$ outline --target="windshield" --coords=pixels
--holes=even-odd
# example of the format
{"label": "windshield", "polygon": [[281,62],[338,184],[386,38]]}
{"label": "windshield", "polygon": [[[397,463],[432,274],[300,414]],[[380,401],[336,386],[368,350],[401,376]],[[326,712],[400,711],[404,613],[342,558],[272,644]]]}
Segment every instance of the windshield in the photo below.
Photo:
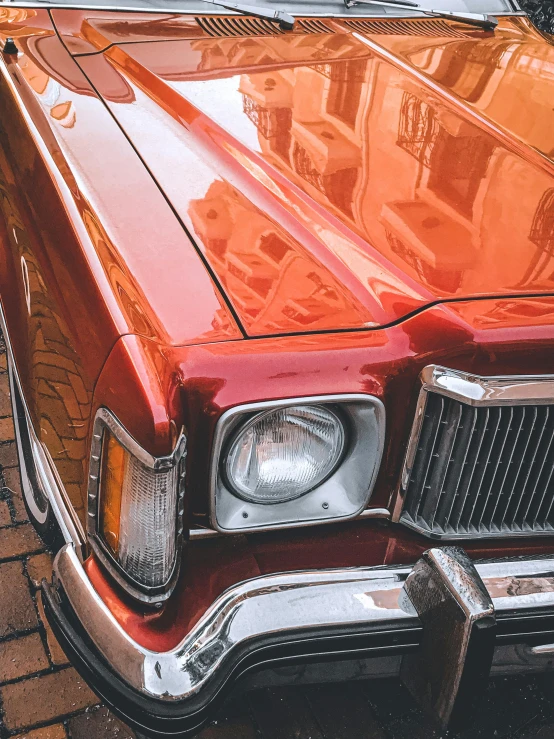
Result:
{"label": "windshield", "polygon": [[[374,5],[356,5],[347,9],[343,0],[245,0],[249,5],[285,11],[295,16],[344,17],[360,16],[383,17],[421,17],[416,8],[412,10]],[[37,0],[32,5],[56,5],[72,7],[125,8],[160,10],[167,12],[179,12],[199,14],[221,14],[217,7],[199,0]],[[453,11],[502,14],[511,13],[519,9],[508,0],[417,0],[421,7]],[[9,2],[10,7],[25,5],[29,3]]]}

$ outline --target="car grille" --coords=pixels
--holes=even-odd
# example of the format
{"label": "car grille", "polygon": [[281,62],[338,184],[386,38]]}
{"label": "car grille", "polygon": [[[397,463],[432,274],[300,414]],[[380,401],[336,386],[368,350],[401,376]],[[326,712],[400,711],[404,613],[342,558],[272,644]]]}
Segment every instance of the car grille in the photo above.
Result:
{"label": "car grille", "polygon": [[400,522],[436,538],[499,536],[507,534],[529,535],[554,532],[554,405],[512,405],[473,407],[457,400],[430,391],[425,393],[427,397],[415,455],[404,486],[405,496]]}

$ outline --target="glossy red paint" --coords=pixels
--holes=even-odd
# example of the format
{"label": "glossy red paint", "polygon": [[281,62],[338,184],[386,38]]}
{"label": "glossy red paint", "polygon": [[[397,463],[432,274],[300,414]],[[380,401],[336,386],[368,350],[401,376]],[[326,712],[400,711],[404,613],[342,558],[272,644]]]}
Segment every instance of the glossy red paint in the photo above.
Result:
{"label": "glossy red paint", "polygon": [[[553,48],[519,19],[505,19],[494,35],[454,28],[459,37],[424,39],[408,35],[362,36],[335,22],[335,33],[315,35],[307,45],[301,36],[281,35],[251,38],[187,39],[116,45],[104,53],[77,60],[141,154],[218,277],[249,336],[388,325],[435,301],[481,296],[552,293],[552,275],[534,267],[538,252],[531,225],[553,183],[549,128],[541,111],[554,88],[548,75],[542,75],[532,124],[524,123],[525,107],[517,103],[531,83],[531,70],[554,54]],[[530,185],[522,192],[511,185],[513,174]],[[506,56],[506,69],[496,75],[498,55]],[[170,141],[167,158],[161,155],[160,140]],[[127,97],[113,92],[124,86],[131,91]]]}
{"label": "glossy red paint", "polygon": [[[189,441],[189,458],[194,460],[189,469],[188,499],[192,521],[205,524],[208,504],[208,474],[211,437],[216,421],[225,410],[242,403],[252,403],[264,400],[339,393],[367,393],[382,399],[387,411],[386,453],[371,505],[375,507],[387,506],[395,490],[419,388],[417,378],[424,365],[435,363],[483,375],[528,374],[531,356],[534,374],[546,374],[552,371],[552,343],[554,339],[554,297],[471,301],[436,306],[390,328],[368,331],[272,338],[161,349],[155,342],[133,337],[123,337],[112,352],[98,380],[93,401],[94,409],[105,405],[126,420],[126,426],[135,438],[153,453],[166,454],[171,448],[168,434],[156,432],[147,409],[160,408],[178,429],[185,426]],[[125,393],[121,393],[121,376],[125,376],[132,396],[139,399],[132,408]],[[166,438],[165,446],[153,444]]]}
{"label": "glossy red paint", "polygon": [[[147,448],[157,439],[167,439],[167,447],[156,447],[161,455],[171,448],[167,422],[187,430],[188,444],[187,513],[190,528],[208,525],[208,481],[212,432],[221,413],[237,404],[315,394],[365,393],[381,397],[387,412],[386,453],[369,507],[392,507],[418,392],[417,376],[423,367],[432,362],[484,375],[528,373],[531,356],[534,373],[551,373],[554,335],[554,297],[471,301],[435,306],[395,326],[373,331],[273,338],[159,350],[155,342],[134,337],[122,337],[106,364],[95,389],[94,408],[106,405],[125,418],[128,430]],[[386,522],[362,520],[355,522],[279,532],[189,542],[180,586],[164,610],[156,616],[135,607],[94,563],[89,563],[89,572],[106,603],[133,637],[149,648],[174,647],[215,596],[239,580],[262,573],[318,567],[362,566],[413,562],[430,545],[427,539]],[[464,546],[475,558],[509,551],[510,555],[551,552],[554,538],[545,537],[533,540],[505,540],[501,542],[464,542]],[[147,408],[171,409],[157,431],[149,420]],[[132,409],[120,386],[123,374],[138,405]]]}
{"label": "glossy red paint", "polygon": [[[3,65],[6,100],[11,105],[2,124],[5,137],[10,137],[9,112],[15,122],[22,113],[43,161],[42,166],[60,191],[58,210],[66,212],[76,233],[65,260],[73,266],[84,263],[104,303],[108,306],[117,335],[132,333],[149,337],[164,344],[185,344],[238,338],[242,336],[196,251],[154,182],[88,82],[48,25],[46,11],[32,11],[32,26],[15,29],[3,17],[27,11],[1,9],[0,14],[0,40],[12,33],[24,53]],[[7,140],[7,150],[17,160],[16,144]],[[76,295],[86,282],[83,274],[76,287]]]}
{"label": "glossy red paint", "polygon": [[167,345],[242,338],[242,334],[197,252],[138,156],[55,34],[46,10],[0,9],[0,44],[9,35],[14,37],[22,54],[0,61],[0,215],[6,227],[0,238],[0,292],[15,356],[35,428],[61,473],[74,506],[84,522],[90,412],[93,387],[104,362],[120,334],[137,333]]}
{"label": "glossy red paint", "polygon": [[[545,73],[532,99],[533,117],[525,118],[513,101],[528,99],[532,69],[552,64],[553,47],[522,19],[504,19],[494,36],[441,21],[444,37],[422,36],[418,21],[412,21],[413,35],[365,34],[341,21],[330,21],[328,34],[296,33],[262,37],[209,38],[192,17],[54,10],[55,30],[47,12],[1,8],[0,40],[13,35],[24,54],[0,60],[0,291],[19,370],[35,424],[83,520],[91,419],[99,406],[108,406],[151,454],[168,454],[183,426],[188,437],[187,521],[191,528],[208,524],[208,472],[213,429],[221,413],[236,404],[276,398],[357,392],[380,396],[387,410],[386,451],[370,507],[388,507],[393,500],[418,392],[417,376],[424,365],[436,363],[485,375],[551,373],[554,339],[554,273],[550,227],[554,196],[551,117],[552,79]],[[217,594],[245,577],[286,569],[412,562],[429,544],[423,537],[384,522],[362,521],[283,532],[189,542],[179,587],[162,612],[147,612],[125,597],[91,557],[87,565],[91,579],[120,623],[140,643],[157,650],[174,646]],[[471,555],[552,551],[551,538],[466,544]]]}

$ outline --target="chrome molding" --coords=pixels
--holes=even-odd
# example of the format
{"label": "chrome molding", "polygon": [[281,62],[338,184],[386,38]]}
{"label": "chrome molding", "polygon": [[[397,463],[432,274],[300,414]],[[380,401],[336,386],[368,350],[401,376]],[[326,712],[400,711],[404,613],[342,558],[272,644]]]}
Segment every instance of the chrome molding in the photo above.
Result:
{"label": "chrome molding", "polygon": [[[357,515],[355,520],[364,519],[390,519],[391,515],[389,510],[385,508],[367,508]],[[196,528],[189,531],[189,538],[194,540],[218,537],[225,535],[221,532],[210,528]],[[237,535],[244,533],[241,531],[236,532]]]}
{"label": "chrome molding", "polygon": [[554,375],[504,376],[480,376],[436,365],[429,365],[420,372],[421,389],[419,394],[413,423],[407,447],[393,510],[392,521],[399,522],[407,489],[417,450],[420,433],[423,423],[428,394],[431,391],[474,407],[480,407],[510,405],[554,405]]}
{"label": "chrome molding", "polygon": [[554,375],[504,376],[493,376],[489,377],[481,376],[450,369],[436,365],[429,365],[422,370],[420,377],[422,384],[422,392],[431,390],[437,393],[465,403],[469,405],[479,407],[505,405],[545,405],[554,403]]}
{"label": "chrome molding", "polygon": [[[76,515],[72,515],[73,508],[66,493],[54,463],[45,445],[40,442],[34,429],[21,384],[5,318],[3,307],[0,300],[0,325],[6,346],[7,357],[10,368],[10,390],[16,442],[20,467],[23,492],[27,495],[32,495],[30,489],[30,481],[26,466],[31,463],[35,465],[36,472],[41,490],[47,498],[60,529],[64,542],[73,545],[80,558],[84,559],[84,547],[85,535],[80,522]],[[21,437],[20,423],[25,423],[25,430],[28,434],[31,446],[32,460],[26,460]],[[15,406],[14,382],[16,384],[23,407],[24,418],[20,417]]]}
{"label": "chrome molding", "polygon": [[[374,396],[361,394],[342,394],[284,399],[236,406],[225,412],[219,419],[215,430],[210,469],[210,522],[213,529],[222,533],[242,533],[305,526],[348,520],[358,517],[366,509],[379,468],[384,446],[385,432],[385,410],[381,401]],[[291,501],[273,504],[258,504],[243,500],[227,488],[220,466],[227,444],[238,428],[256,413],[296,405],[329,405],[339,407],[347,422],[348,439],[343,459],[337,469],[315,489]]]}
{"label": "chrome molding", "polygon": [[[201,693],[217,691],[242,657],[258,648],[297,639],[352,634],[372,633],[376,630],[419,628],[420,622],[402,587],[413,568],[406,566],[304,571],[268,575],[237,584],[219,596],[181,643],[172,650],[158,653],[144,648],[126,634],[93,587],[72,545],[66,545],[58,554],[54,564],[55,582],[62,590],[89,637],[118,675],[139,692],[165,701],[194,700]],[[529,615],[554,607],[554,557],[532,559],[515,559],[476,563],[475,567],[493,603],[497,617],[519,610]]]}
{"label": "chrome molding", "polygon": [[390,519],[391,515],[389,510],[386,508],[367,508],[360,513],[356,518],[359,519]]}
{"label": "chrome molding", "polygon": [[168,582],[160,586],[148,587],[137,582],[120,566],[104,543],[98,531],[98,506],[101,493],[99,488],[102,447],[104,432],[106,428],[128,452],[135,457],[145,466],[157,472],[169,470],[179,465],[179,489],[177,497],[177,508],[181,507],[185,493],[185,478],[186,438],[182,432],[172,454],[164,457],[155,457],[143,449],[109,410],[102,407],[97,411],[94,421],[90,457],[88,491],[87,526],[88,541],[92,549],[117,582],[134,598],[147,603],[159,603],[169,598],[176,584],[180,567],[180,555],[183,544],[183,528],[182,521],[178,521],[176,548],[177,555],[173,569]]}

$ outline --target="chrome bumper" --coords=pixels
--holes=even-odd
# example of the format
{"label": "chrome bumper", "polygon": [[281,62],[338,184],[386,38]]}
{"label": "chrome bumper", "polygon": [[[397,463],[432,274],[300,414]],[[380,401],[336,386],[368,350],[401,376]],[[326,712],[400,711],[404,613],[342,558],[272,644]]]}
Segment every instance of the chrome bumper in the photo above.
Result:
{"label": "chrome bumper", "polygon": [[[54,567],[54,587],[67,600],[73,615],[112,671],[138,694],[168,704],[176,703],[198,710],[248,667],[281,664],[283,660],[322,659],[331,655],[342,658],[411,652],[420,648],[427,621],[421,607],[416,610],[408,594],[417,601],[406,582],[415,567],[386,567],[294,572],[264,576],[238,584],[221,595],[182,642],[169,652],[152,652],[133,641],[117,622],[93,587],[73,546],[65,545],[56,556]],[[530,666],[549,667],[554,648],[554,572],[554,557],[534,559],[509,559],[477,563],[475,568],[486,589],[480,600],[490,598],[496,623],[495,636],[496,655],[504,644],[523,643]],[[448,573],[445,592],[452,592],[456,598],[468,590],[464,566],[453,576]],[[446,550],[429,550],[443,557]]]}

